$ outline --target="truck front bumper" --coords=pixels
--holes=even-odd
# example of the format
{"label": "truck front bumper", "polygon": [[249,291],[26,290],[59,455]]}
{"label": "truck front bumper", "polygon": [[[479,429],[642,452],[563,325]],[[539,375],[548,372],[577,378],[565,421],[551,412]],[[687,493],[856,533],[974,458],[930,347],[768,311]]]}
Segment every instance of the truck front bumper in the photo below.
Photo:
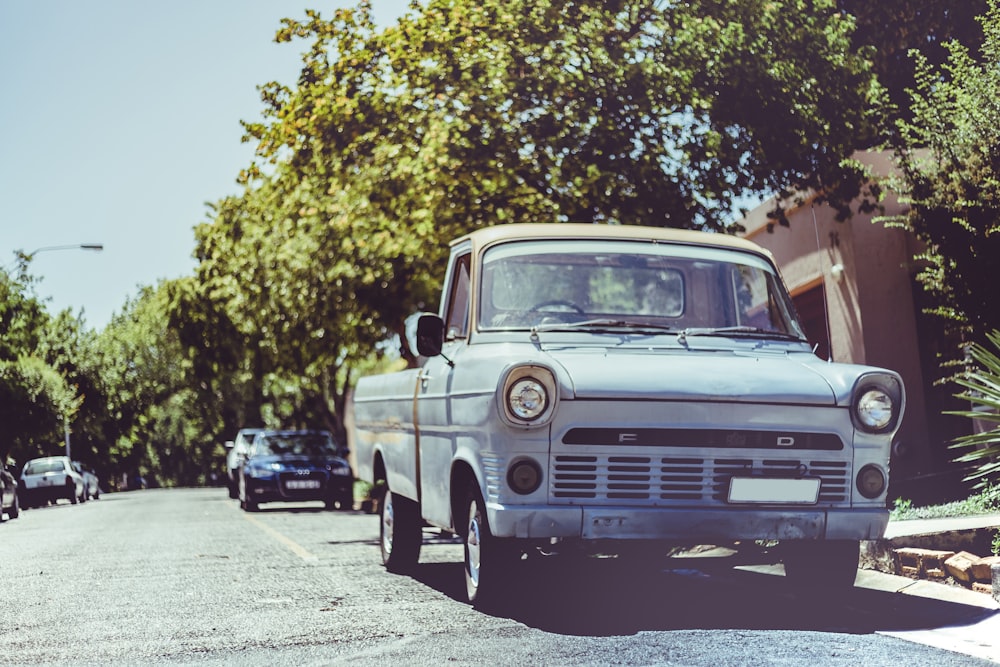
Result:
{"label": "truck front bumper", "polygon": [[630,540],[666,540],[689,544],[700,544],[742,540],[796,540],[800,539],[875,540],[883,536],[888,523],[889,510],[877,508],[848,509],[788,508],[731,508],[709,509],[688,507],[676,508],[516,506],[488,504],[487,511],[492,532],[498,537],[538,539],[553,538],[595,540],[617,539]]}

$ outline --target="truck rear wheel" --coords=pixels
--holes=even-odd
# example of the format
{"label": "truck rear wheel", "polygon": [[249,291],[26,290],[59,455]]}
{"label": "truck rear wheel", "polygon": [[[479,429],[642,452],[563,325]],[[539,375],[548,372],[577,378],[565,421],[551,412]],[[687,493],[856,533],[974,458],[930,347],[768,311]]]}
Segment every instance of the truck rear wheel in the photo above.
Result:
{"label": "truck rear wheel", "polygon": [[381,505],[380,518],[380,544],[383,563],[387,570],[398,573],[411,571],[417,563],[422,542],[422,523],[418,504],[387,489]]}
{"label": "truck rear wheel", "polygon": [[847,590],[853,587],[857,574],[859,559],[859,540],[802,540],[784,542],[779,545],[785,569],[786,577],[790,584],[832,590]]}

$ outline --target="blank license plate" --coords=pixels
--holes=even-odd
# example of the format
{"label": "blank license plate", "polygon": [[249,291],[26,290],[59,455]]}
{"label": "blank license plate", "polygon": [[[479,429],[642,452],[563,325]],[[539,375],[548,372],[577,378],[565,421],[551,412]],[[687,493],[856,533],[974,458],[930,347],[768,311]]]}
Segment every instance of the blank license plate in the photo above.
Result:
{"label": "blank license plate", "polygon": [[789,479],[758,477],[749,478],[735,477],[731,479],[729,494],[729,502],[740,503],[778,503],[815,504],[818,500],[820,488],[820,478]]}
{"label": "blank license plate", "polygon": [[320,482],[317,480],[288,480],[285,485],[287,489],[295,490],[308,489],[315,489],[320,487]]}

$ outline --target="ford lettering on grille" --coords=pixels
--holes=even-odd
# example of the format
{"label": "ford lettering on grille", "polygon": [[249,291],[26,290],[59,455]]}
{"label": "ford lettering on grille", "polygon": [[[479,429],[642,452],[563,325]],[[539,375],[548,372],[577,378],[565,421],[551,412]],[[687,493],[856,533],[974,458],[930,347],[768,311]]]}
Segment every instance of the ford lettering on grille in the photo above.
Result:
{"label": "ford lettering on grille", "polygon": [[562,439],[565,445],[584,445],[607,446],[621,445],[663,447],[747,449],[776,449],[838,451],[845,447],[837,433],[796,433],[769,431],[707,429],[678,429],[654,428],[622,430],[613,428],[575,428],[569,430]]}

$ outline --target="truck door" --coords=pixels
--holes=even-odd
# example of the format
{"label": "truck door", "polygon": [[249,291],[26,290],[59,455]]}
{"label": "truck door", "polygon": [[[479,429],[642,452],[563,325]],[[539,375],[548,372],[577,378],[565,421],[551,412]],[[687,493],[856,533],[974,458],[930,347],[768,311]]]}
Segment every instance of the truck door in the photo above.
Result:
{"label": "truck door", "polygon": [[424,519],[433,525],[445,527],[450,525],[450,506],[449,483],[451,462],[456,448],[456,440],[461,432],[461,426],[452,413],[451,389],[456,368],[451,365],[461,355],[466,343],[470,326],[471,264],[471,249],[467,247],[453,251],[446,284],[448,288],[442,310],[445,326],[445,340],[443,355],[428,359],[423,368],[416,394],[416,417],[418,434],[418,471],[420,499]]}

